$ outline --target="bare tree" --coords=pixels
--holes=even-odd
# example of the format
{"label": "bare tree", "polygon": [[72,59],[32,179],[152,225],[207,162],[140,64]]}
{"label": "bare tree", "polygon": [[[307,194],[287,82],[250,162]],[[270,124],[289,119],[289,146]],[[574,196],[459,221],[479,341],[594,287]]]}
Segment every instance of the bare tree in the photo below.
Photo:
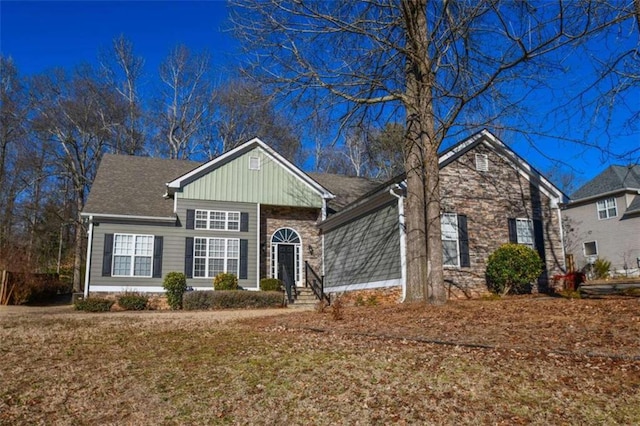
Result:
{"label": "bare tree", "polygon": [[277,111],[272,97],[267,95],[261,87],[250,81],[237,78],[221,83],[214,92],[215,112],[215,117],[212,122],[214,138],[209,151],[211,157],[218,155],[254,137],[259,137],[267,142],[279,152],[289,159],[294,160],[300,160],[301,150],[301,142],[300,137],[293,124],[292,118]]}
{"label": "bare tree", "polygon": [[160,132],[157,138],[157,142],[168,147],[168,158],[188,159],[196,153],[204,152],[203,140],[208,139],[201,134],[212,117],[212,87],[209,78],[209,57],[206,53],[194,54],[185,46],[181,45],[173,49],[161,65],[159,72],[162,85],[159,91],[159,96],[155,102],[153,114],[157,117],[157,128]]}
{"label": "bare tree", "polygon": [[280,87],[285,94],[323,92],[326,103],[333,103],[346,121],[374,116],[379,120],[400,109],[404,112],[406,129],[403,142],[404,166],[407,181],[406,214],[407,246],[407,301],[445,302],[447,298],[443,281],[438,150],[445,138],[465,132],[479,124],[471,120],[481,111],[483,124],[516,111],[521,99],[553,70],[556,53],[633,16],[631,7],[613,8],[604,2],[592,1],[530,3],[507,1],[465,1],[389,0],[316,2],[303,0],[254,2],[250,0],[236,0],[233,18],[237,37],[256,60],[249,71],[262,81]]}
{"label": "bare tree", "polygon": [[135,55],[133,43],[121,35],[113,40],[111,49],[102,52],[100,58],[101,70],[106,80],[126,102],[127,108],[127,119],[123,126],[114,128],[114,144],[112,152],[133,155],[143,152],[145,140],[142,122],[142,109],[138,87],[140,79],[143,75],[144,59]]}
{"label": "bare tree", "polygon": [[74,237],[75,254],[74,259],[73,286],[75,291],[81,291],[81,270],[85,232],[83,221],[80,215],[103,153],[113,144],[114,127],[122,126],[127,120],[127,105],[118,94],[113,91],[111,86],[102,82],[91,68],[85,66],[77,69],[71,76],[60,70],[34,78],[32,94],[34,99],[35,115],[32,126],[42,140],[52,144],[56,174],[70,182],[73,193]]}

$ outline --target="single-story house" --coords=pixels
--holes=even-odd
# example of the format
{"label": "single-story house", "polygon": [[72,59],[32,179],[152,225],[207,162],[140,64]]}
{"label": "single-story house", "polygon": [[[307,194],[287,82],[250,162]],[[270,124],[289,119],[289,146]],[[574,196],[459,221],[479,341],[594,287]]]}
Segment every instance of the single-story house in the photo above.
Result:
{"label": "single-story house", "polygon": [[[236,274],[242,287],[249,290],[258,290],[260,278],[288,276],[297,286],[305,286],[305,262],[324,279],[324,290],[329,293],[382,288],[405,288],[404,210],[404,182],[402,176],[383,183],[361,178],[324,174],[306,174],[259,139],[254,139],[204,164],[186,161],[115,155],[104,155],[83,213],[89,224],[85,294],[131,290],[143,292],[162,292],[162,278],[167,272],[180,271],[186,273],[188,285],[196,289],[212,289],[212,278],[222,271]],[[484,130],[440,154],[442,224],[446,280],[451,296],[473,296],[486,291],[484,276],[487,258],[499,245],[510,241],[528,245],[536,249],[545,261],[546,271],[539,284],[547,286],[547,277],[565,268],[559,204],[566,200],[564,194],[489,132]]]}

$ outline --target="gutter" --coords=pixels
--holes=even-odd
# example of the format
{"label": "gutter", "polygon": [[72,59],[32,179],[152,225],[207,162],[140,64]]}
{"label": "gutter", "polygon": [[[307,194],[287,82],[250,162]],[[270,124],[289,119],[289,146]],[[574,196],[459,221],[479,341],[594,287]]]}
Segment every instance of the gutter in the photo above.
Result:
{"label": "gutter", "polygon": [[156,222],[175,222],[176,217],[166,217],[144,216],[122,215],[112,214],[86,213],[81,213],[81,217],[87,217],[91,220],[96,219],[119,219],[140,220]]}
{"label": "gutter", "polygon": [[[406,298],[406,280],[407,274],[406,251],[406,232],[404,208],[404,195],[402,195],[405,189],[401,184],[396,184],[394,187],[389,189],[390,194],[398,199],[398,217],[399,221],[400,243],[401,274],[402,297],[400,302],[403,303]],[[397,189],[400,190],[400,195],[393,191]]]}
{"label": "gutter", "polygon": [[87,235],[88,239],[87,245],[86,264],[85,272],[84,295],[85,300],[89,294],[90,272],[91,258],[92,253],[93,233],[93,216],[89,216],[89,227]]}
{"label": "gutter", "polygon": [[631,192],[635,192],[640,195],[640,189],[634,188],[620,188],[618,189],[606,192],[591,196],[569,201],[568,203],[564,203],[561,207],[572,207],[573,205],[577,205],[585,202],[589,202],[594,200],[621,193]]}

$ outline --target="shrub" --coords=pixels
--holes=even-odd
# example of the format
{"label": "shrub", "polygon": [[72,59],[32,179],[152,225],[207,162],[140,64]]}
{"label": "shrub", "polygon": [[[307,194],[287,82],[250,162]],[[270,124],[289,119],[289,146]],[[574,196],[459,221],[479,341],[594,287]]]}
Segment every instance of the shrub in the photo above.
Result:
{"label": "shrub", "polygon": [[611,265],[611,262],[603,258],[598,257],[595,261],[593,265],[593,271],[595,279],[604,279],[609,277]]}
{"label": "shrub", "polygon": [[104,298],[92,297],[87,297],[89,298],[79,299],[75,302],[74,307],[77,310],[89,312],[108,312],[111,308],[115,301],[108,299]]}
{"label": "shrub", "polygon": [[169,272],[165,277],[163,283],[163,288],[165,289],[167,297],[167,302],[172,310],[182,309],[183,295],[187,289],[186,278],[185,273],[175,272]]}
{"label": "shrub", "polygon": [[516,244],[504,244],[493,253],[489,257],[487,264],[486,274],[489,290],[497,294],[505,295],[511,292],[516,293],[522,293],[526,291],[531,283],[539,277],[543,269],[543,264],[537,252],[527,246]]}
{"label": "shrub", "polygon": [[344,313],[343,304],[341,298],[336,298],[336,299],[331,305],[331,316],[333,320],[342,320],[344,317]]}
{"label": "shrub", "polygon": [[263,278],[260,282],[260,290],[265,291],[282,291],[284,287],[283,288],[283,283],[281,280],[274,278]]}
{"label": "shrub", "polygon": [[128,310],[143,310],[147,309],[148,300],[149,300],[147,296],[138,293],[132,292],[125,292],[124,294],[117,297],[117,301],[119,306],[123,309]]}
{"label": "shrub", "polygon": [[213,286],[215,291],[235,290],[239,290],[238,282],[237,278],[234,274],[228,273],[219,273],[214,279]]}
{"label": "shrub", "polygon": [[267,291],[263,292],[249,291],[233,291],[218,290],[214,291],[196,291],[185,294],[183,306],[185,310],[229,309],[260,308],[279,308],[283,306],[283,296],[281,292],[273,292]]}

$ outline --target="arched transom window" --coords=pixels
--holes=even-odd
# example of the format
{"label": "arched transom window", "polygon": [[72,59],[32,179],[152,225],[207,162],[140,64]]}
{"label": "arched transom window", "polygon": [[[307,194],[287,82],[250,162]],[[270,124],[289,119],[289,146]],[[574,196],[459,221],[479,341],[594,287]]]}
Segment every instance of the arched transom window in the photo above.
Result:
{"label": "arched transom window", "polygon": [[288,271],[288,276],[293,279],[296,285],[302,285],[302,248],[301,239],[298,233],[294,230],[290,228],[282,228],[273,233],[271,240],[271,276],[283,279],[282,275],[283,267]]}

